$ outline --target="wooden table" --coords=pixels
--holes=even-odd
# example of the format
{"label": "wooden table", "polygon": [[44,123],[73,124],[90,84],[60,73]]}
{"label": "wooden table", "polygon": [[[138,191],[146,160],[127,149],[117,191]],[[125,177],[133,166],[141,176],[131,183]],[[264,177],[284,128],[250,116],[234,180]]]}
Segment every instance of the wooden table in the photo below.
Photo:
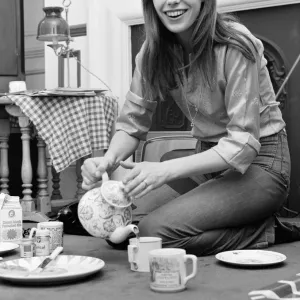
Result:
{"label": "wooden table", "polygon": [[[64,235],[64,254],[83,255],[97,257],[103,260],[106,265],[101,271],[93,276],[79,282],[53,286],[28,286],[14,285],[0,280],[1,299],[10,300],[21,300],[25,299],[36,300],[65,300],[69,299],[76,300],[119,300],[145,299],[188,300],[239,300],[248,299],[248,293],[253,290],[262,288],[283,279],[290,278],[300,272],[300,262],[299,258],[300,248],[300,242],[275,246],[267,249],[284,253],[287,257],[286,263],[274,267],[255,269],[236,268],[217,262],[214,256],[202,257],[198,258],[198,275],[188,283],[188,287],[184,292],[163,294],[151,291],[149,287],[149,273],[137,273],[130,270],[127,258],[127,252],[113,249],[103,240],[98,238],[72,235]],[[19,253],[16,251],[4,257],[4,260],[19,258]]]}
{"label": "wooden table", "polygon": [[[85,158],[91,155],[96,151],[103,151],[108,148],[111,136],[114,131],[114,124],[117,113],[117,100],[100,92],[92,96],[73,96],[31,96],[27,94],[13,95],[0,97],[0,107],[4,107],[7,113],[16,119],[21,132],[22,146],[22,161],[21,172],[23,196],[21,200],[21,204],[23,211],[23,220],[39,222],[47,220],[52,207],[52,200],[62,199],[59,188],[59,173],[68,167],[76,161],[77,188],[76,196],[68,202],[78,201],[85,192],[81,186],[82,180],[80,168]],[[4,119],[0,117],[0,192],[8,193],[9,189],[8,144],[10,129],[9,119]],[[30,135],[33,130],[37,138],[38,155],[37,178],[38,185],[36,199],[32,198],[32,178],[33,173],[30,155]],[[48,171],[46,161],[46,144],[51,158],[53,190],[51,197],[48,192]]]}
{"label": "wooden table", "polygon": [[[5,97],[0,97],[0,103],[5,109],[9,115],[17,118],[20,129],[22,142],[22,163],[21,172],[23,192],[24,197],[23,198],[21,204],[23,211],[23,220],[30,220],[40,222],[50,220],[45,214],[51,212],[51,206],[50,197],[48,191],[48,174],[46,162],[46,145],[42,138],[37,133],[38,147],[38,167],[37,171],[38,181],[38,187],[39,191],[36,198],[37,210],[34,201],[31,196],[32,190],[32,180],[33,174],[30,153],[30,133],[31,131],[29,118],[24,114],[18,106],[14,105],[11,100]],[[0,189],[1,193],[8,193],[8,179],[9,173],[8,158],[8,143],[10,132],[10,123],[9,119],[0,119]]]}

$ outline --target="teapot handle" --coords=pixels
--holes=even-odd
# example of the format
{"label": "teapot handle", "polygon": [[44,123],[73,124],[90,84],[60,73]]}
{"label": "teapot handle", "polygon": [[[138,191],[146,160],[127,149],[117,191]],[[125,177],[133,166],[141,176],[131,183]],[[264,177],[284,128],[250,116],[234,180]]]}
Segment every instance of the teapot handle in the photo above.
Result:
{"label": "teapot handle", "polygon": [[105,171],[102,175],[102,179],[103,183],[104,181],[108,181],[109,179],[108,173],[106,172]]}

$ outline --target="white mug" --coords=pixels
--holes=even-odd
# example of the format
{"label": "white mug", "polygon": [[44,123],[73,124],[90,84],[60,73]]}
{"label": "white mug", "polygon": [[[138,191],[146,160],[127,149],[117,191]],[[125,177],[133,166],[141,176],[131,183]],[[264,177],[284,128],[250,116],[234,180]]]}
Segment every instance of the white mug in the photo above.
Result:
{"label": "white mug", "polygon": [[128,260],[130,264],[130,267],[132,271],[143,272],[148,272],[150,271],[149,264],[149,258],[148,254],[150,250],[159,249],[162,247],[162,239],[157,237],[140,237],[138,241],[136,238],[132,238],[129,240],[128,251]]}
{"label": "white mug", "polygon": [[[162,292],[178,292],[184,290],[188,281],[192,278],[196,276],[197,272],[197,257],[194,255],[187,255],[185,249],[173,248],[165,248],[163,249],[159,249],[153,250],[149,252],[150,276],[150,288],[155,291]],[[192,272],[187,276],[186,262],[188,259],[192,260]]]}
{"label": "white mug", "polygon": [[51,221],[47,222],[41,222],[37,224],[37,229],[45,230],[45,229],[50,231],[50,254],[51,254],[53,250],[60,246],[63,247],[63,222],[55,221]]}
{"label": "white mug", "polygon": [[25,91],[26,89],[26,83],[23,81],[10,81],[9,84],[9,93]]}

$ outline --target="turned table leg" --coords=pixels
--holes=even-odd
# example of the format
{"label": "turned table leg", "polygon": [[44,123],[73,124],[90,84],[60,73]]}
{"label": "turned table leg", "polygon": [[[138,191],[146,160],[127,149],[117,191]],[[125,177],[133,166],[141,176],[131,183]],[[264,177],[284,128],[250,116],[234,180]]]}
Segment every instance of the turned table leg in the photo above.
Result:
{"label": "turned table leg", "polygon": [[57,173],[54,167],[52,165],[51,170],[52,176],[52,180],[53,186],[52,184],[53,192],[52,190],[51,200],[58,200],[62,199],[62,196],[60,190],[60,173]]}
{"label": "turned table leg", "polygon": [[39,135],[37,135],[37,139],[38,141],[37,145],[38,149],[38,161],[37,174],[38,190],[36,199],[37,201],[37,210],[43,213],[46,213],[51,212],[51,206],[50,197],[48,191],[48,173],[46,159],[46,144],[43,140]]}
{"label": "turned table leg", "polygon": [[[27,221],[40,222],[47,221],[50,219],[43,213],[35,210],[35,203],[32,197],[32,177],[33,179],[32,171],[32,167],[30,153],[30,133],[31,131],[29,118],[24,114],[18,106],[14,105],[6,105],[5,108],[8,113],[12,116],[18,117],[19,124],[21,133],[22,145],[22,160],[21,173],[23,192],[22,190],[23,196],[21,203],[23,214],[23,221]],[[41,174],[39,175],[43,182],[42,189],[44,194],[44,171],[41,171],[42,167],[40,169]]]}
{"label": "turned table leg", "polygon": [[23,191],[22,190],[23,196],[21,204],[24,212],[30,212],[35,210],[35,204],[33,198],[31,197],[32,193],[32,167],[30,153],[30,120],[26,117],[19,117],[19,122],[20,130],[22,134],[21,138],[22,140],[22,157],[21,176],[23,184],[22,183]]}
{"label": "turned table leg", "polygon": [[77,186],[77,190],[75,195],[75,199],[79,201],[86,192],[87,191],[83,189],[82,186],[83,179],[81,173],[81,167],[85,159],[86,159],[92,156],[89,156],[91,155],[84,157],[76,161],[76,168]]}
{"label": "turned table leg", "polygon": [[0,192],[2,193],[9,194],[8,188],[9,188],[9,175],[8,156],[8,147],[9,149],[8,143],[10,132],[10,126],[8,118],[6,121],[6,119],[4,120],[0,120]]}
{"label": "turned table leg", "polygon": [[8,105],[4,107],[8,113],[13,116],[18,117],[19,124],[21,133],[22,145],[22,157],[21,176],[23,184],[22,185],[23,189],[22,194],[23,192],[23,197],[21,201],[21,205],[24,212],[31,212],[35,210],[35,204],[32,198],[32,168],[30,154],[30,122],[29,118],[24,115],[20,108],[14,105]]}

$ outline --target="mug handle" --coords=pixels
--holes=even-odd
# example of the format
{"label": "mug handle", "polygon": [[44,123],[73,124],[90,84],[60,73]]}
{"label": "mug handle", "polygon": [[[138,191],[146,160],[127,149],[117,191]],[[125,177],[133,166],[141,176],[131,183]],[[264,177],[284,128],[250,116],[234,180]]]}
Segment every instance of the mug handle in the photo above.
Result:
{"label": "mug handle", "polygon": [[136,255],[138,251],[138,246],[134,245],[128,245],[128,259],[129,263],[133,263],[134,268],[137,269],[138,269],[138,267],[136,259]]}
{"label": "mug handle", "polygon": [[[184,255],[184,261],[185,263],[188,259],[192,260],[193,264],[193,268],[192,273],[184,278],[184,286],[188,281],[189,280],[196,276],[197,272],[197,256],[193,255]],[[185,266],[186,268],[186,265]]]}
{"label": "mug handle", "polygon": [[31,228],[29,236],[29,238],[33,238],[33,234],[36,233],[37,229],[38,228],[32,227],[34,228]]}
{"label": "mug handle", "polygon": [[131,263],[136,263],[136,254],[138,251],[138,247],[135,245],[128,245],[128,261]]}

